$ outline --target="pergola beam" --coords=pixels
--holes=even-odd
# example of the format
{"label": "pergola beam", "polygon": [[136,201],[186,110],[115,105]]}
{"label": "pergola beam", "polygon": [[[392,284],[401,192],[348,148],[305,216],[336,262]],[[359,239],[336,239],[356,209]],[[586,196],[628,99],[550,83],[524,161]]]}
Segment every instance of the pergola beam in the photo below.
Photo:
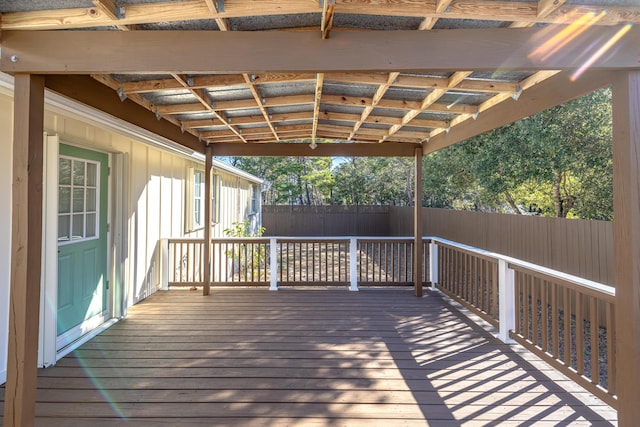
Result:
{"label": "pergola beam", "polygon": [[411,157],[415,154],[414,150],[418,144],[402,142],[404,143],[318,143],[316,148],[312,149],[308,143],[251,143],[247,144],[237,143],[212,143],[216,156],[292,156],[325,157],[329,156],[344,157]]}
{"label": "pergola beam", "polygon": [[[637,69],[640,55],[640,27],[589,27],[553,54],[541,47],[558,35],[562,28],[501,28],[422,31],[377,31],[371,32],[333,31],[331,39],[323,40],[314,33],[297,32],[141,31],[118,32],[106,31],[2,31],[3,54],[0,63],[0,70],[9,73],[23,72],[45,74],[164,73],[212,73],[277,72],[385,71],[389,72],[516,69],[538,70],[547,69],[577,69],[589,62],[590,69]],[[595,58],[598,49],[617,37],[615,48]],[[429,54],[415,54],[424,50],[429,45]]]}

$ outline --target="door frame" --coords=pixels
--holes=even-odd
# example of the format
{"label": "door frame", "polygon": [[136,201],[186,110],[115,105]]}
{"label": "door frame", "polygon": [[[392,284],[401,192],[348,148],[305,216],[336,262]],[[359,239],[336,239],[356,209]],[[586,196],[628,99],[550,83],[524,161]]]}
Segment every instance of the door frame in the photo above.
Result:
{"label": "door frame", "polygon": [[117,321],[117,318],[122,317],[122,289],[115,290],[115,285],[124,289],[121,272],[113,268],[113,259],[121,255],[123,243],[121,239],[115,242],[110,223],[117,219],[111,215],[114,211],[121,216],[127,211],[114,205],[118,199],[113,197],[113,182],[119,189],[123,187],[122,175],[116,178],[110,174],[107,181],[107,278],[109,286],[107,297],[107,309],[102,317],[97,316],[82,323],[78,329],[74,328],[58,338],[57,331],[58,254],[58,169],[59,147],[61,143],[108,154],[108,168],[111,169],[114,155],[90,146],[61,141],[58,135],[45,133],[44,144],[44,160],[43,209],[43,229],[41,294],[38,363],[39,368],[53,365],[61,358]]}

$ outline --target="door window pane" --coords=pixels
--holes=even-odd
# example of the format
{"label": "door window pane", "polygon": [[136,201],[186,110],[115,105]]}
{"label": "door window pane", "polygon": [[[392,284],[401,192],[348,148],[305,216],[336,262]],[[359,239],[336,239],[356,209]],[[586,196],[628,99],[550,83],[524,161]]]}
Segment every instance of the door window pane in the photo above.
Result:
{"label": "door window pane", "polygon": [[59,158],[59,185],[71,185],[71,159]]}
{"label": "door window pane", "polygon": [[70,238],[70,221],[71,217],[68,215],[59,215],[58,224],[58,241],[68,241]]}
{"label": "door window pane", "polygon": [[76,240],[84,238],[84,214],[75,214],[71,216],[72,220],[72,237],[71,235],[72,240]]}
{"label": "door window pane", "polygon": [[59,242],[75,241],[99,237],[98,208],[100,194],[98,185],[99,163],[80,159],[61,157],[59,161],[58,206],[59,204],[58,235]]}
{"label": "door window pane", "polygon": [[87,187],[96,187],[97,185],[97,164],[93,163],[87,163],[86,176],[86,183]]}
{"label": "door window pane", "polygon": [[73,185],[80,186],[85,186],[85,162],[81,161],[73,161]]}
{"label": "door window pane", "polygon": [[96,232],[96,214],[94,213],[88,213],[86,216],[86,220],[85,237],[96,237],[97,233]]}
{"label": "door window pane", "polygon": [[85,192],[84,188],[74,188],[73,191],[73,212],[84,212]]}
{"label": "door window pane", "polygon": [[85,207],[87,212],[95,212],[96,210],[96,189],[94,188],[87,188],[86,191],[86,205]]}
{"label": "door window pane", "polygon": [[71,213],[71,189],[68,187],[59,187],[59,198],[58,203],[59,213]]}

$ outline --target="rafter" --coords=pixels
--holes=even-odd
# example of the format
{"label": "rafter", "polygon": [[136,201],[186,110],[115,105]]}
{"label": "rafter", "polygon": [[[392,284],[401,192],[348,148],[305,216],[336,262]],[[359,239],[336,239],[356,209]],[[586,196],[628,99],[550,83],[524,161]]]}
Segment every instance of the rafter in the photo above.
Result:
{"label": "rafter", "polygon": [[[405,114],[402,120],[401,124],[395,125],[390,128],[388,132],[379,142],[383,142],[397,132],[404,126],[410,122],[420,114],[429,108],[448,91],[445,89],[436,89],[424,98],[420,106],[420,108],[412,110]],[[452,74],[448,80],[448,88],[453,88],[457,85],[472,73],[471,71],[460,71]]]}
{"label": "rafter", "polygon": [[[611,80],[611,73],[604,71],[588,71],[580,79],[570,82],[570,72],[557,73],[551,77],[534,75],[530,79],[531,86],[516,100],[511,97],[482,113],[482,120],[467,120],[452,128],[449,133],[441,132],[431,137],[429,142],[424,147],[425,154],[439,150],[469,138],[518,120],[554,106],[564,103],[610,84]],[[547,78],[541,80],[542,76]]]}
{"label": "rafter", "polygon": [[[491,98],[479,105],[476,114],[462,114],[450,121],[448,125],[448,129],[458,125],[463,122],[472,118],[476,118],[478,114],[488,110],[498,104],[510,99],[514,99],[514,96],[507,93],[501,93]],[[556,69],[549,71],[540,71],[527,78],[523,79],[519,84],[520,90],[525,90],[549,78],[550,78],[559,73]],[[433,137],[446,130],[443,128],[435,128],[428,136]]]}
{"label": "rafter", "polygon": [[172,74],[175,80],[179,82],[183,87],[191,92],[205,109],[204,111],[207,111],[213,114],[222,124],[226,126],[241,139],[244,141],[244,139],[240,133],[227,121],[223,113],[216,111],[211,104],[211,103],[206,94],[200,89],[192,89],[189,85],[186,78],[184,76],[176,74]]}
{"label": "rafter", "polygon": [[[92,78],[115,91],[117,93],[120,88],[120,83],[119,83],[111,77],[107,75],[91,75]],[[151,112],[155,111],[157,107],[142,97],[136,94],[129,94],[126,98],[143,107]],[[174,118],[170,116],[162,116],[165,120],[175,125],[176,126],[180,127],[180,122]],[[187,131],[197,137],[197,133],[191,130]]]}
{"label": "rafter", "polygon": [[312,144],[316,145],[316,138],[318,122],[319,114],[320,102],[322,95],[322,91],[324,79],[324,73],[318,73],[316,79],[314,104],[313,115],[312,131],[311,136],[312,140]]}
{"label": "rafter", "polygon": [[367,118],[382,99],[384,95],[394,82],[400,73],[397,72],[391,72],[387,77],[387,81],[379,86],[374,95],[370,104],[366,106],[364,110],[362,111],[360,119],[356,122],[350,135],[348,139],[351,140],[355,135],[358,131],[360,127]]}
{"label": "rafter", "polygon": [[[538,0],[537,8],[537,12],[536,14],[537,18],[544,18],[548,16],[556,11],[562,6],[563,6],[566,0]],[[535,22],[525,21],[517,21],[510,24],[509,28],[521,28],[530,27],[536,24]]]}
{"label": "rafter", "polygon": [[324,0],[322,12],[322,20],[321,27],[322,39],[326,39],[329,38],[329,35],[332,28],[335,8],[335,0]]}
{"label": "rafter", "polygon": [[275,129],[270,120],[269,115],[264,105],[262,96],[258,91],[249,75],[245,73],[243,75],[245,82],[252,94],[254,98],[256,103],[262,114],[266,123],[267,124],[276,140],[280,140]]}
{"label": "rafter", "polygon": [[113,25],[120,29],[120,30],[127,31],[131,29],[130,26],[119,24],[120,16],[118,16],[117,11],[121,9],[124,12],[124,6],[118,6],[114,0],[92,0],[93,4],[104,14],[110,18],[113,22]]}
{"label": "rafter", "polygon": [[220,31],[229,31],[229,26],[227,20],[218,16],[220,12],[215,1],[213,0],[204,0],[208,9],[211,13]]}
{"label": "rafter", "polygon": [[[418,28],[418,30],[431,30],[435,25],[439,17],[426,17],[421,23]],[[451,4],[452,0],[436,0],[436,4],[435,13],[440,14],[445,13],[450,4]]]}

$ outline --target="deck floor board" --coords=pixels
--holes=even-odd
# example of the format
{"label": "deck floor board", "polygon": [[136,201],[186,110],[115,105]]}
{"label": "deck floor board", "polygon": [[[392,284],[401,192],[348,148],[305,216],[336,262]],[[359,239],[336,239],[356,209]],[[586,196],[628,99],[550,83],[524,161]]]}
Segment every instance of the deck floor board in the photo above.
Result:
{"label": "deck floor board", "polygon": [[[429,292],[422,298],[415,298],[409,290],[366,290],[356,293],[339,290],[282,290],[276,293],[258,289],[214,290],[209,298],[189,291],[159,292],[130,309],[127,317],[59,361],[56,366],[39,371],[36,414],[40,426],[203,425],[230,426],[415,426],[532,425],[616,425],[616,412],[543,363],[501,343],[438,296]],[[5,391],[0,388],[0,401]]]}

